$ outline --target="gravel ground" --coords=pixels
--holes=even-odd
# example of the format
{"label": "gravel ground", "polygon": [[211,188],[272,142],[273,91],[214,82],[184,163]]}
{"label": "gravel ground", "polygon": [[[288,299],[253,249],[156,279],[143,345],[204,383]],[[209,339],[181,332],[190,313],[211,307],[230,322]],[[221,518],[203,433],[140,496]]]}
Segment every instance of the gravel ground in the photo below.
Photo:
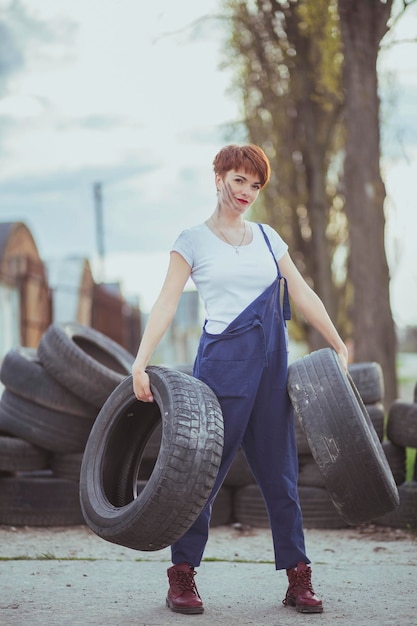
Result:
{"label": "gravel ground", "polygon": [[417,538],[415,534],[401,530],[369,526],[339,530],[305,530],[308,552],[312,561],[314,588],[324,601],[324,614],[301,615],[281,604],[286,588],[285,573],[274,571],[270,533],[263,529],[247,529],[230,526],[212,529],[203,564],[198,570],[197,585],[205,603],[205,614],[194,616],[177,615],[166,609],[164,603],[167,587],[166,570],[170,562],[169,549],[153,552],[140,552],[109,543],[96,536],[85,526],[80,527],[28,528],[0,527],[0,573],[1,579],[0,624],[22,626],[67,626],[108,625],[166,626],[184,624],[209,626],[298,626],[307,622],[330,626],[368,626],[371,622],[378,626],[417,626],[417,598],[416,594]]}

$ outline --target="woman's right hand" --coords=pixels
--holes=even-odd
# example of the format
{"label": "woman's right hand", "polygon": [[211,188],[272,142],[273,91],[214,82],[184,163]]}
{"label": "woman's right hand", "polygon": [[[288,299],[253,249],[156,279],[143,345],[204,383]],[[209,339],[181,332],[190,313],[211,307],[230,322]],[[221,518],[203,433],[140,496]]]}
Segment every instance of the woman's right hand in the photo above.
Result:
{"label": "woman's right hand", "polygon": [[135,395],[138,400],[145,402],[153,402],[154,399],[150,387],[150,383],[149,376],[143,368],[135,366],[135,362],[132,367],[133,389]]}

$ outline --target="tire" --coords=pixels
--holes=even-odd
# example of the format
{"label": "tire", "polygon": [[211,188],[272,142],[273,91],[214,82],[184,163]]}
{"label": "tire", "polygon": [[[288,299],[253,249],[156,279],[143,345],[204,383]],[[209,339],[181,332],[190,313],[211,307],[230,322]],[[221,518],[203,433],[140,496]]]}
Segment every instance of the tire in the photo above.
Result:
{"label": "tire", "polygon": [[302,486],[298,489],[303,518],[303,524],[304,528],[313,529],[335,529],[346,528],[347,524],[339,514],[329,494],[325,488]]}
{"label": "tire", "polygon": [[148,481],[150,478],[154,469],[156,463],[156,459],[152,460],[148,459],[141,459],[138,475],[138,480]]}
{"label": "tire", "polygon": [[232,520],[232,494],[230,489],[224,486],[219,491],[214,501],[212,509],[210,524],[210,528],[229,524]]}
{"label": "tire", "polygon": [[230,487],[241,487],[250,484],[254,484],[255,480],[244,455],[243,451],[239,449],[225,478],[223,485]]}
{"label": "tire", "polygon": [[381,526],[388,526],[396,528],[404,528],[412,530],[417,529],[417,482],[412,481],[404,483],[398,487],[400,498],[400,504],[398,508],[374,520],[374,524]]}
{"label": "tire", "polygon": [[46,469],[48,466],[49,455],[47,451],[35,446],[28,442],[19,438],[6,436],[0,436],[0,471],[13,472],[17,472],[34,471]]}
{"label": "tire", "polygon": [[310,454],[308,455],[301,455],[298,457],[299,465],[298,487],[310,487],[325,488],[325,482],[320,469],[315,461],[313,456]]}
{"label": "tire", "polygon": [[59,453],[54,453],[51,455],[50,466],[55,477],[79,482],[83,453],[81,452],[77,452],[75,453],[69,453],[65,454]]}
{"label": "tire", "polygon": [[160,450],[162,437],[162,423],[160,422],[156,427],[150,436],[143,451],[142,457],[142,461],[156,461]]}
{"label": "tire", "polygon": [[0,402],[0,428],[8,433],[25,440],[48,451],[57,452],[83,452],[87,440],[94,421],[85,418],[58,412],[36,404],[18,396],[6,389],[3,393]]}
{"label": "tire", "polygon": [[0,478],[0,524],[16,526],[64,526],[84,524],[79,499],[77,483],[47,476],[26,476]]}
{"label": "tire", "polygon": [[[210,528],[229,524],[232,520],[232,493],[229,488],[222,486],[217,494],[213,504],[210,523]],[[138,494],[142,492],[147,483],[147,480],[142,480],[137,482],[137,490]]]}
{"label": "tire", "polygon": [[295,426],[296,442],[298,455],[310,455],[311,453],[310,446],[306,435],[299,421],[296,417],[295,422]]}
{"label": "tire", "polygon": [[399,503],[398,491],[380,442],[357,390],[350,376],[344,373],[335,352],[329,348],[316,351],[296,361],[289,366],[288,381],[288,390],[295,412],[308,439],[313,457],[320,468],[329,494],[339,514],[349,524],[354,525],[365,522],[394,509]]}
{"label": "tire", "polygon": [[36,349],[25,347],[21,347],[8,351],[3,360],[0,372],[0,380],[8,390],[21,397],[53,410],[94,419],[98,412],[97,408],[82,400],[50,376],[43,366],[38,356]]}
{"label": "tire", "polygon": [[380,442],[382,442],[384,438],[384,430],[385,412],[382,403],[378,402],[377,403],[365,405],[366,410]]}
{"label": "tire", "polygon": [[349,365],[348,371],[352,380],[364,404],[372,404],[383,401],[384,396],[384,380],[382,368],[379,363],[375,362],[364,363],[362,362]]}
{"label": "tire", "polygon": [[[221,459],[223,443],[223,418],[217,398],[208,386],[187,374],[161,367],[148,367],[148,372],[155,401],[151,403],[140,402],[134,397],[131,376],[122,382],[106,401],[92,429],[85,451],[81,468],[80,487],[81,505],[86,522],[97,535],[108,541],[138,550],[153,551],[169,546],[182,536],[195,521],[209,497],[216,478]],[[136,498],[136,485],[142,453],[148,439],[162,418],[162,441],[155,467],[143,491]]]}
{"label": "tire", "polygon": [[72,322],[50,325],[41,339],[38,349],[38,354],[42,363],[51,376],[82,399],[97,407],[101,408],[108,397],[117,386],[130,372],[134,357],[121,346],[103,334],[91,328]]}
{"label": "tire", "polygon": [[244,525],[248,525],[257,528],[270,528],[270,524],[265,503],[261,493],[257,484],[251,484],[240,488],[235,491],[234,502],[234,511],[236,522]]}
{"label": "tire", "polygon": [[386,439],[382,444],[383,449],[397,486],[405,482],[406,478],[406,450],[404,447],[398,446]]}
{"label": "tire", "polygon": [[400,400],[396,400],[391,405],[388,412],[387,431],[387,436],[390,441],[398,446],[417,448],[417,404],[413,403],[407,403]]}
{"label": "tire", "polygon": [[[303,519],[303,526],[306,528],[345,528],[347,525],[338,513],[326,489],[322,489],[313,487],[299,487],[298,491],[299,495]],[[234,500],[236,521],[242,524],[260,528],[269,528],[270,524],[265,504],[261,492],[256,484],[246,486],[236,491]]]}

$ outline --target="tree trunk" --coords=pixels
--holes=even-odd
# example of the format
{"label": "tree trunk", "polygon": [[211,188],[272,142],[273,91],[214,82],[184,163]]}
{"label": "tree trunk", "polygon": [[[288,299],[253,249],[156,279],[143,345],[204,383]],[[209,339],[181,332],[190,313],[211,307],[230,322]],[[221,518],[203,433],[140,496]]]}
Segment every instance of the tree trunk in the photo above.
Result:
{"label": "tree trunk", "polygon": [[353,289],[353,299],[351,313],[355,361],[378,361],[383,369],[385,382],[385,402],[387,407],[397,396],[396,366],[396,340],[389,295],[389,271],[385,251],[385,220],[384,211],[385,189],[380,172],[379,106],[377,72],[377,58],[380,42],[386,31],[391,9],[392,0],[383,3],[379,0],[339,0],[339,11],[344,52],[344,71],[346,138],[345,173],[345,207],[349,222],[350,236],[349,276]]}
{"label": "tree trunk", "polygon": [[[318,97],[317,77],[315,73],[318,51],[315,47],[316,43],[311,36],[306,36],[296,5],[289,4],[285,11],[286,30],[288,39],[297,52],[291,77],[294,103],[297,114],[295,121],[295,127],[297,136],[296,143],[302,154],[304,168],[306,191],[306,205],[311,235],[310,241],[306,247],[309,273],[313,281],[313,288],[323,301],[331,318],[336,322],[337,308],[337,295],[333,280],[331,265],[331,247],[326,235],[326,230],[329,220],[329,201],[326,191],[326,177],[328,162],[329,143],[331,136],[331,128],[335,126],[336,120],[333,106],[325,107]],[[310,350],[317,350],[328,345],[319,332],[308,324],[306,330]]]}

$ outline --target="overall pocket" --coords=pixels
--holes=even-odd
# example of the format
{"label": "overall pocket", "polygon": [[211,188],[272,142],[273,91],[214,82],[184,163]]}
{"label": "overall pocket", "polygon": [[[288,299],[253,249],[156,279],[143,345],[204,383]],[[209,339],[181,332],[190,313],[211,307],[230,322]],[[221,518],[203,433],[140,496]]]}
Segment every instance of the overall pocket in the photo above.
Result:
{"label": "overall pocket", "polygon": [[206,383],[213,391],[218,398],[240,398],[249,396],[249,375],[251,364],[248,360],[218,360],[208,359],[203,357],[200,362],[199,367],[199,379]]}
{"label": "overall pocket", "polygon": [[219,335],[204,334],[202,343],[199,348],[197,370],[198,377],[210,387],[218,397],[240,398],[248,396],[257,370],[263,367],[265,360],[265,347],[262,327],[252,321],[250,325],[236,329],[232,332]]}

